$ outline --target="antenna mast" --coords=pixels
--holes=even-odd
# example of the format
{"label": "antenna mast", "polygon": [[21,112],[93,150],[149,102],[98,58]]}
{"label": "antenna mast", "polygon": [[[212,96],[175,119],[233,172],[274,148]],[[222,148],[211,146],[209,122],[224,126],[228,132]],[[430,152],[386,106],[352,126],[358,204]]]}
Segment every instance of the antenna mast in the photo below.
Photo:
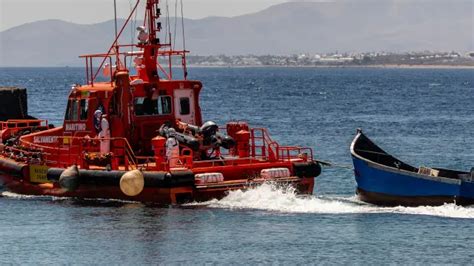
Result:
{"label": "antenna mast", "polygon": [[117,66],[119,64],[119,60],[118,43],[118,38],[117,21],[117,13],[116,0],[114,0],[114,17],[115,35],[115,44],[114,42],[115,48],[116,62]]}
{"label": "antenna mast", "polygon": [[161,28],[161,22],[156,22],[160,18],[161,12],[160,8],[158,6],[160,0],[147,0],[146,7],[146,16],[148,19],[147,23],[148,25],[148,43],[142,45],[144,52],[143,56],[147,74],[149,80],[152,81],[159,79],[157,71],[157,61],[158,51],[161,46],[159,38],[157,38],[157,32],[160,32]]}

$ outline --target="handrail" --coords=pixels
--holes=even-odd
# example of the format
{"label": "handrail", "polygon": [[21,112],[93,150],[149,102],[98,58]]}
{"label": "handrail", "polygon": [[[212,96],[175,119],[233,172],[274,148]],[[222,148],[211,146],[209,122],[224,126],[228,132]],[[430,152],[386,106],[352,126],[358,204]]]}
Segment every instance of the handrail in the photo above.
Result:
{"label": "handrail", "polygon": [[[90,151],[91,149],[84,146],[84,141],[88,142],[90,141],[94,142],[104,140],[116,144],[118,141],[122,147],[115,147],[116,149],[123,148],[125,153],[124,155],[127,162],[127,167],[130,166],[136,169],[138,165],[134,152],[126,138],[92,138],[86,137],[64,136],[54,136],[57,138],[56,142],[56,146],[48,146],[32,143],[28,141],[21,142],[26,146],[30,148],[36,148],[42,150],[48,150],[51,152],[53,152],[58,161],[57,162],[61,161],[60,158],[68,157],[68,161],[71,162],[78,159],[83,152]],[[51,159],[47,157],[54,156],[50,153],[50,156],[46,156],[46,160]]]}
{"label": "handrail", "polygon": [[[309,158],[313,159],[313,153],[312,149],[307,147],[287,146],[281,146],[275,141],[271,138],[269,133],[266,128],[251,128],[251,142],[252,156],[257,156],[256,148],[262,148],[262,156],[267,157],[274,160],[285,160],[300,159],[304,157],[307,159]],[[263,142],[260,146],[256,144],[256,140],[259,140]],[[258,132],[262,135],[256,135],[255,132]],[[293,156],[292,152],[298,153]],[[308,153],[308,157],[304,155]]]}
{"label": "handrail", "polygon": [[[93,86],[95,80],[97,76],[97,74],[94,77],[94,70],[93,63],[92,59],[97,58],[104,58],[104,63],[107,59],[109,60],[109,64],[110,82],[112,85],[113,81],[113,69],[112,58],[110,54],[91,54],[89,55],[83,55],[78,57],[81,58],[85,58],[86,64],[86,69],[85,67],[86,75],[86,80],[87,84]],[[101,70],[97,69],[97,73]],[[103,62],[100,67],[101,68],[102,68]]]}
{"label": "handrail", "polygon": [[[162,163],[156,162],[155,157],[146,157],[138,158],[135,154],[133,149],[126,138],[93,138],[86,136],[67,136],[63,135],[57,136],[49,136],[56,139],[49,145],[38,144],[33,142],[35,134],[20,139],[24,151],[31,152],[39,151],[44,153],[43,157],[44,161],[56,161],[60,165],[61,159],[65,159],[66,163],[79,162],[84,159],[80,156],[85,152],[90,152],[99,153],[98,143],[103,140],[107,140],[111,141],[111,150],[114,154],[112,158],[117,158],[117,160],[126,160],[120,166],[130,167],[137,169],[139,166],[149,168],[148,163],[155,161],[158,168]],[[250,156],[251,160],[266,161],[275,161],[312,160],[314,151],[310,148],[294,146],[281,146],[271,138],[266,128],[249,128],[251,134],[249,142],[250,148]],[[192,167],[193,163],[200,164],[200,161],[193,161],[193,156],[191,152],[191,157],[187,154],[181,154],[178,159],[183,162],[186,167]],[[232,154],[218,151],[217,156],[227,156],[223,157],[226,162],[234,161],[238,158],[226,157]],[[207,163],[212,162],[212,165],[221,165],[222,160],[206,160]],[[115,167],[119,167],[116,160]],[[143,159],[147,162],[143,164]]]}
{"label": "handrail", "polygon": [[126,151],[127,155],[127,159],[130,160],[135,167],[136,168],[138,164],[136,160],[137,157],[136,156],[133,151],[133,150],[130,145],[130,144],[126,138],[122,138],[125,143]]}
{"label": "handrail", "polygon": [[[262,156],[266,157],[270,157],[270,151],[272,156],[276,157],[272,158],[269,159],[280,160],[278,150],[279,144],[275,141],[271,139],[270,134],[269,134],[267,129],[263,128],[251,128],[251,137],[252,151],[252,155],[255,156],[257,155],[256,150],[256,148],[261,148],[262,150]],[[262,142],[260,146],[256,144],[256,140],[260,140]],[[256,132],[260,133],[260,135],[256,135]]]}
{"label": "handrail", "polygon": [[[307,159],[313,158],[313,153],[312,149],[307,147],[289,146],[280,146],[279,143],[272,139],[267,129],[265,128],[249,128],[250,134],[250,138],[249,142],[250,146],[250,157],[255,158],[259,158],[268,160],[273,161],[282,161],[295,159],[299,159],[308,157]],[[221,126],[219,129],[225,132],[226,128]],[[308,156],[304,156],[307,152]]]}
{"label": "handrail", "polygon": [[[9,129],[22,129],[35,126],[38,127],[47,127],[48,121],[49,120],[27,119],[23,120],[19,119],[12,119],[14,120],[1,121],[0,124],[0,130]],[[25,124],[27,125],[23,126],[18,126],[21,124]],[[34,123],[39,123],[36,125],[31,125]]]}
{"label": "handrail", "polygon": [[[313,152],[311,148],[304,147],[286,146],[280,146],[278,150],[279,155],[282,160],[289,160],[298,158],[299,159],[308,159],[312,160],[313,156]],[[296,156],[291,154],[291,152],[296,152],[297,154]]]}

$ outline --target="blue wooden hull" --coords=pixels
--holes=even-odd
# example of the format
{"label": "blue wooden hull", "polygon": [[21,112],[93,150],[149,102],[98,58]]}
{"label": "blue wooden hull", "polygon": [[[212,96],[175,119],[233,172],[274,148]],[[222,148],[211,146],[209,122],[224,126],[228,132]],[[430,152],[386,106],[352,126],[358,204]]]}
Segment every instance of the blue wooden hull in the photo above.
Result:
{"label": "blue wooden hull", "polygon": [[461,182],[460,197],[460,204],[465,205],[469,205],[474,204],[474,182],[472,181],[463,181]]}
{"label": "blue wooden hull", "polygon": [[[378,205],[393,206],[399,205],[408,206],[433,205],[441,205],[445,203],[470,204],[474,203],[474,183],[455,177],[467,173],[442,169],[441,171],[449,177],[419,174],[416,170],[418,169],[402,162],[390,155],[386,153],[370,141],[367,137],[358,135],[351,146],[351,150],[357,186],[357,194],[361,200]],[[365,143],[359,144],[356,141],[365,141]],[[376,155],[370,155],[371,152]],[[367,155],[368,159],[363,155]],[[358,138],[365,138],[361,140]]]}
{"label": "blue wooden hull", "polygon": [[355,175],[358,193],[362,200],[379,205],[393,206],[400,205],[410,206],[427,205],[441,205],[445,203],[456,202],[457,197],[460,193],[460,182],[444,182],[435,180],[431,180],[413,176],[401,171],[398,173],[371,166],[365,161],[353,157]]}

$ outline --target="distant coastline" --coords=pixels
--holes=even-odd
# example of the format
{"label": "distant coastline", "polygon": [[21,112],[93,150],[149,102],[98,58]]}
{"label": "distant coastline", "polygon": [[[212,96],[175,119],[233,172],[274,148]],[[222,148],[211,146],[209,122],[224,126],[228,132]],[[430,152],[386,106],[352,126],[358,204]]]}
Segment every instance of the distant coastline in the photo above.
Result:
{"label": "distant coastline", "polygon": [[[287,55],[187,55],[186,60],[188,67],[222,67],[227,68],[232,67],[237,68],[254,67],[274,67],[289,68],[293,67],[308,68],[402,68],[406,69],[413,68],[421,69],[422,68],[433,69],[437,68],[442,69],[474,69],[474,52],[463,53],[451,51],[452,52],[434,52],[426,51],[424,52],[411,52],[399,53],[377,52],[353,53],[338,53],[312,54],[306,53]],[[59,64],[55,66],[36,66],[39,67],[85,67],[78,62],[73,64]],[[173,62],[173,66],[181,66],[181,58],[175,58]],[[23,67],[18,65],[10,67]],[[24,66],[27,67],[36,67],[34,66]],[[169,60],[167,58],[161,60]]]}
{"label": "distant coastline", "polygon": [[218,65],[197,65],[191,64],[187,67],[196,68],[267,68],[265,67],[272,68],[376,68],[399,69],[474,69],[474,65],[394,65],[357,65],[318,65],[310,66],[294,65],[290,66],[274,65]]}
{"label": "distant coastline", "polygon": [[[412,68],[474,68],[474,53],[444,52],[434,52],[426,51],[424,52],[388,53],[384,52],[350,53],[340,53],[312,54],[306,53],[290,55],[237,55],[233,56],[221,55],[214,55],[204,56],[194,55],[187,58],[188,64],[194,66],[204,66],[208,67],[212,66],[225,67],[249,67],[264,66],[269,67],[273,66],[277,67],[357,67]],[[174,63],[179,64],[179,62]]]}
{"label": "distant coastline", "polygon": [[[439,65],[474,65],[468,54],[474,51],[472,26],[473,22],[472,1],[286,1],[282,1],[263,10],[234,17],[205,17],[197,19],[184,19],[186,44],[188,63],[194,65],[293,65],[301,66],[328,65]],[[82,54],[104,53],[114,40],[115,24],[110,13],[101,15],[105,21],[97,23],[84,18],[84,24],[70,22],[71,16],[65,15],[64,20],[48,19],[26,23],[0,32],[0,66],[82,66],[85,60],[77,57]],[[168,44],[171,39],[175,49],[183,49],[182,30],[174,24],[181,24],[181,19],[176,20],[172,13],[168,20],[163,8],[161,44]],[[128,25],[118,40],[120,44],[136,43],[136,28]],[[120,26],[126,21],[122,18],[117,21]],[[185,9],[188,15],[197,11]],[[140,24],[140,20],[133,23]]]}
{"label": "distant coastline", "polygon": [[[188,68],[375,68],[398,69],[474,69],[474,65],[411,65],[398,65],[394,64],[367,65],[315,65],[313,66],[295,65],[286,66],[282,65],[210,65],[192,64],[188,64]],[[0,69],[11,69],[44,68],[78,68],[82,70],[83,66],[21,66],[0,66]]]}

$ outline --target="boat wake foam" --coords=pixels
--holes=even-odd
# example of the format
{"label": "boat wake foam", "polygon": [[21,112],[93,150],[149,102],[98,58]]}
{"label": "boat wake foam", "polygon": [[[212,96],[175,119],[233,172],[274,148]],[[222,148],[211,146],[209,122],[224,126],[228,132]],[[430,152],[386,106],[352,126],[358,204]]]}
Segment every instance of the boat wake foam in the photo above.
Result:
{"label": "boat wake foam", "polygon": [[30,199],[35,200],[66,200],[69,198],[65,197],[61,197],[45,196],[33,195],[29,195],[19,194],[7,191],[3,191],[5,192],[1,192],[0,195],[2,197],[15,199],[28,200]]}
{"label": "boat wake foam", "polygon": [[46,196],[38,195],[29,195],[19,194],[7,191],[3,191],[5,192],[0,192],[0,197],[2,197],[23,200],[34,200],[57,201],[80,201],[94,203],[105,203],[103,204],[112,203],[121,203],[125,204],[129,203],[136,204],[140,204],[140,202],[135,201],[115,199],[96,198],[90,199],[92,198],[85,198],[81,199],[68,197]]}
{"label": "boat wake foam", "polygon": [[367,213],[382,214],[386,213],[437,216],[451,218],[466,218],[474,219],[474,207],[468,207],[458,206],[454,204],[447,204],[440,206],[400,207],[380,207],[359,201],[356,196],[349,197],[333,196],[324,196],[320,197],[312,196],[303,196],[297,195],[292,187],[278,187],[271,183],[267,183],[255,188],[243,191],[242,190],[232,191],[224,198],[220,200],[213,200],[201,203],[193,203],[193,205],[203,205],[212,208],[239,209],[250,209],[286,213],[305,213],[328,214],[360,214]]}
{"label": "boat wake foam", "polygon": [[[474,207],[465,207],[452,204],[447,204],[439,206],[404,207],[400,206],[396,207],[379,207],[359,201],[356,196],[347,197],[337,196],[305,196],[297,195],[293,187],[287,186],[278,186],[272,183],[266,183],[252,189],[231,191],[227,196],[220,200],[213,200],[205,202],[187,204],[184,206],[193,207],[203,207],[229,209],[256,210],[284,213],[334,214],[397,214],[420,215],[434,216],[450,218],[455,218],[474,219]],[[0,193],[0,197],[10,198],[24,200],[68,201],[72,199],[65,197],[23,195],[5,191]],[[83,201],[99,202],[103,204],[108,202],[117,203],[136,203],[138,202],[120,200],[106,199],[83,199]]]}

